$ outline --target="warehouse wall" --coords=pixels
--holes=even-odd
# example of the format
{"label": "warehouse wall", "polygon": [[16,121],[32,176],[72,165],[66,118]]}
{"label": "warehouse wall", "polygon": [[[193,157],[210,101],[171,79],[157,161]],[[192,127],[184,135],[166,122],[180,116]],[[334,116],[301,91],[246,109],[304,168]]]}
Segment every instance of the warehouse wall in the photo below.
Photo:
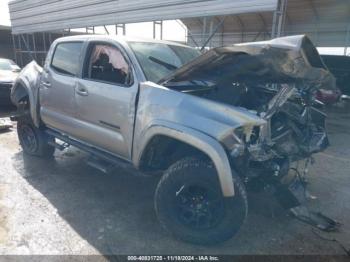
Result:
{"label": "warehouse wall", "polygon": [[[226,16],[224,22],[217,32],[208,44],[209,47],[213,47],[227,45],[237,43],[264,40],[270,39],[272,23],[272,12],[263,12],[259,13],[245,14]],[[208,17],[206,23],[203,18],[196,18],[182,19],[182,22],[188,27],[188,43],[193,46],[199,45],[201,46],[207,39],[210,35],[210,32],[214,31],[220,22],[224,17],[221,16],[217,17]]]}
{"label": "warehouse wall", "polygon": [[[342,47],[350,45],[350,0],[313,0],[313,5],[310,5],[310,1],[300,0],[288,0],[285,22],[285,29],[283,35],[307,34],[317,46],[330,47]],[[210,47],[233,44],[241,42],[256,41],[270,38],[272,26],[273,16],[273,12],[266,12],[260,11],[253,14],[251,13],[227,16],[223,26],[213,38],[209,45]],[[198,44],[203,42],[209,35],[209,28],[203,35],[203,18],[191,18],[181,20],[188,28],[190,33]],[[213,28],[224,17],[222,16],[213,17]],[[191,45],[196,45],[189,35],[188,40]],[[207,26],[210,27],[210,21],[207,21]]]}
{"label": "warehouse wall", "polygon": [[0,26],[0,56],[1,58],[5,58],[14,59],[13,49],[12,44],[12,39],[10,27],[4,27]]}

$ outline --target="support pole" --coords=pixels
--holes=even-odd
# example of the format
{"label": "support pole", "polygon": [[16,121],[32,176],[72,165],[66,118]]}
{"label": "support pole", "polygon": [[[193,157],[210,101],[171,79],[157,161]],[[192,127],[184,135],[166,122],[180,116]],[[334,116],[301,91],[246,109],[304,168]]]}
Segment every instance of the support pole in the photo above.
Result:
{"label": "support pole", "polygon": [[34,55],[36,62],[38,60],[36,50],[36,44],[35,33],[32,34],[33,48]]}
{"label": "support pole", "polygon": [[16,35],[12,34],[12,41],[14,56],[15,61],[18,65],[17,57],[17,53],[16,42],[15,36]]}
{"label": "support pole", "polygon": [[273,18],[272,27],[271,38],[280,37],[282,34],[283,29],[284,31],[284,24],[287,6],[287,0],[278,0],[276,10],[274,11]]}
{"label": "support pole", "polygon": [[160,41],[161,40],[163,39],[163,21],[153,21],[153,39],[156,39],[157,33],[157,25],[159,28]]}
{"label": "support pole", "polygon": [[105,31],[107,34],[108,36],[109,34],[109,32],[106,26],[107,25],[102,26],[104,27]]}
{"label": "support pole", "polygon": [[345,42],[344,49],[344,56],[348,55],[347,54],[347,51],[349,46],[350,38],[350,25],[348,25],[347,30]]}
{"label": "support pole", "polygon": [[[24,35],[21,35],[22,39],[26,49],[27,49],[28,53],[33,60],[35,60],[35,58],[34,58],[29,46],[27,42],[26,43],[26,39],[22,36]],[[27,38],[28,40],[28,37]]]}
{"label": "support pole", "polygon": [[[264,34],[263,37],[265,41],[265,35],[269,36],[267,35],[269,35],[268,27],[266,22],[262,14],[260,13],[258,13],[258,15],[262,23],[263,27]],[[254,41],[258,38],[257,36],[256,39]]]}
{"label": "support pole", "polygon": [[188,43],[188,38],[190,38],[197,48],[198,46],[199,48],[199,45],[190,31],[190,29],[186,27],[183,23],[178,20],[176,20],[179,25],[185,30],[186,43]]}
{"label": "support pole", "polygon": [[202,29],[201,44],[203,46],[205,46],[205,42],[207,31],[207,17],[205,17],[203,18]]}
{"label": "support pole", "polygon": [[[22,50],[21,39],[21,35],[18,35],[17,39],[18,37],[18,47],[21,52]],[[21,53],[19,53],[20,57],[21,64],[19,65],[24,66],[23,59],[23,54]]]}
{"label": "support pole", "polygon": [[191,38],[191,39],[195,45],[196,47],[200,47],[200,46],[197,41],[196,41],[194,37],[188,28],[187,33],[188,37]]}
{"label": "support pole", "polygon": [[211,34],[208,38],[204,43],[201,49],[202,52],[206,46],[210,40],[211,40],[218,30],[223,24],[224,22],[226,17],[223,17],[222,19]]}
{"label": "support pole", "polygon": [[221,46],[224,46],[224,37],[225,27],[224,29],[225,23],[223,23],[221,29],[221,37],[220,35],[221,42]]}
{"label": "support pole", "polygon": [[29,34],[25,34],[26,38],[22,40],[24,40],[24,43],[27,49],[27,51],[31,51],[30,43],[29,39],[30,41],[29,36]]}
{"label": "support pole", "polygon": [[214,37],[213,33],[214,21],[214,17],[212,17],[212,18],[209,25],[209,36],[212,36],[208,42],[207,41],[207,45],[209,46],[210,49],[212,45],[212,38]]}
{"label": "support pole", "polygon": [[241,30],[241,43],[245,42],[244,41],[245,31],[245,26],[242,19],[241,18],[238,14],[235,16],[240,26]]}
{"label": "support pole", "polygon": [[116,32],[115,30],[116,35],[118,35],[119,34],[118,29],[121,28],[122,30],[122,35],[125,35],[126,33],[126,25],[124,24],[116,24],[115,27]]}
{"label": "support pole", "polygon": [[126,26],[127,25],[123,24],[122,23],[123,35],[126,35]]}
{"label": "support pole", "polygon": [[43,45],[44,51],[47,51],[46,46],[46,41],[45,32],[42,32],[43,41]]}
{"label": "support pole", "polygon": [[26,33],[25,36],[26,36],[25,39],[23,38],[24,45],[26,49],[27,50],[30,57],[29,59],[34,60],[35,60],[34,55],[33,57],[33,53],[31,53],[30,38],[28,33]]}

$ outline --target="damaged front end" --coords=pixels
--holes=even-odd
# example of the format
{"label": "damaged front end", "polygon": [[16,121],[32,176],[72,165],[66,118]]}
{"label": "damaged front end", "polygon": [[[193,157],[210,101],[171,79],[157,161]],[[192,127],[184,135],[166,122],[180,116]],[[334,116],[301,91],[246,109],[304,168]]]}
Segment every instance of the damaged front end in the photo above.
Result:
{"label": "damaged front end", "polygon": [[320,89],[335,90],[335,80],[320,58],[316,49],[306,36],[292,36],[261,42],[249,43],[213,49],[179,69],[160,83],[166,87],[236,107],[243,107],[263,119],[265,124],[242,126],[235,129],[233,136],[234,143],[227,143],[227,137],[221,141],[229,152],[233,168],[239,173],[248,187],[257,190],[262,190],[267,187],[274,187],[276,196],[283,206],[296,212],[293,208],[300,206],[300,199],[292,195],[290,184],[296,185],[296,180],[305,190],[305,180],[300,176],[294,176],[293,182],[284,183],[294,163],[307,159],[307,164],[314,153],[324,150],[329,144],[325,126],[326,115],[319,109],[323,106],[315,97],[315,93]]}
{"label": "damaged front end", "polygon": [[[277,159],[279,163],[282,160],[293,162],[311,157],[312,154],[319,152],[325,149],[329,144],[325,126],[326,115],[320,110],[314,107],[317,102],[311,99],[309,94],[301,94],[295,86],[290,84],[282,84],[278,91],[270,100],[266,105],[264,110],[258,113],[266,121],[266,125],[260,128],[254,130],[253,136],[245,146],[249,155],[249,161],[254,162],[264,162]],[[262,89],[263,94],[260,94],[260,98],[270,91]]]}

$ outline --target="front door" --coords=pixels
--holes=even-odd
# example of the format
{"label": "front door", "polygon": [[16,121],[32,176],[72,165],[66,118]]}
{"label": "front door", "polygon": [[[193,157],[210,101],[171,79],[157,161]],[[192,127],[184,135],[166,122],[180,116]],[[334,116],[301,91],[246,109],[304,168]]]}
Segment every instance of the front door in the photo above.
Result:
{"label": "front door", "polygon": [[116,45],[110,43],[98,42],[91,42],[88,47],[85,59],[82,79],[79,79],[75,90],[77,117],[81,126],[80,132],[78,138],[111,153],[116,154],[122,158],[129,160],[131,159],[131,149],[133,134],[135,111],[135,103],[138,90],[138,85],[134,79],[131,64],[123,50]]}

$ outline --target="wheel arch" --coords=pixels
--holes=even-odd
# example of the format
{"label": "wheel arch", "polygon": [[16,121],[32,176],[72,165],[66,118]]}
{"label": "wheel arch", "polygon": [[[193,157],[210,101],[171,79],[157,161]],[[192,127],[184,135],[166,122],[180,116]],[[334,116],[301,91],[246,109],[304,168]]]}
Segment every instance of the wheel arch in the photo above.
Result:
{"label": "wheel arch", "polygon": [[220,143],[213,138],[199,131],[173,123],[156,121],[158,122],[151,125],[140,135],[141,143],[133,143],[136,145],[136,149],[133,154],[134,163],[138,168],[142,168],[143,160],[145,156],[149,153],[147,150],[152,142],[156,139],[161,137],[165,137],[174,141],[178,141],[182,145],[186,145],[206,156],[213,162],[217,172],[222,192],[225,197],[229,197],[234,196],[234,189],[232,171],[226,152]]}
{"label": "wheel arch", "polygon": [[[18,79],[12,88],[11,93],[11,100],[14,105],[19,109],[24,109],[24,110],[28,109],[31,117],[35,126],[39,128],[40,124],[39,107],[38,94],[34,94],[34,90],[30,87],[29,83],[27,83],[22,79]],[[28,108],[21,108],[21,104],[27,102]]]}
{"label": "wheel arch", "polygon": [[195,157],[201,159],[210,160],[209,156],[204,152],[193,146],[171,136],[160,134],[155,134],[149,141],[145,147],[140,158],[139,168],[143,171],[149,171],[166,170],[170,165],[179,160],[185,157]]}

